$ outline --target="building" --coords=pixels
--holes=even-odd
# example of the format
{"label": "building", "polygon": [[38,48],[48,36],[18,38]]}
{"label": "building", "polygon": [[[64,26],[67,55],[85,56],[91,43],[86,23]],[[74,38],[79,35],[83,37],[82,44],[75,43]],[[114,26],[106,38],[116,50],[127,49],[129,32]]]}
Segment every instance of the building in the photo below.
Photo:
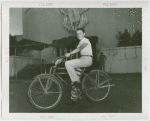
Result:
{"label": "building", "polygon": [[[98,43],[97,48],[99,49],[116,47],[118,43],[117,39],[116,39],[115,35],[117,35],[118,31],[124,31],[124,29],[128,29],[128,30],[131,34],[137,29],[141,31],[142,31],[142,9],[140,8],[91,8],[85,12],[87,19],[89,23],[85,26],[86,35],[89,36],[98,36]],[[59,8],[24,8],[22,9],[23,21],[23,38],[37,41],[50,44],[54,40],[60,39],[66,37],[71,36],[74,34],[68,32],[64,27],[63,23],[64,21],[64,15],[60,12]],[[46,59],[46,63],[51,63],[56,57],[56,49],[52,47],[48,48],[47,47],[44,51]]]}
{"label": "building", "polygon": [[17,42],[23,39],[23,35],[16,35],[16,38]]}

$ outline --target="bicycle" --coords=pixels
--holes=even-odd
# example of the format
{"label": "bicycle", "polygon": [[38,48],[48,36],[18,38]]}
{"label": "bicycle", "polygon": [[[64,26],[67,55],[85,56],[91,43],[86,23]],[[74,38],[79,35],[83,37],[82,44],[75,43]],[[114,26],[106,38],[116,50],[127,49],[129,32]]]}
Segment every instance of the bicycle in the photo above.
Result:
{"label": "bicycle", "polygon": [[[36,76],[33,81],[30,85],[29,87],[28,94],[30,101],[36,108],[43,110],[49,110],[55,108],[59,103],[62,97],[63,92],[64,88],[62,82],[67,85],[70,86],[72,85],[70,84],[69,84],[58,75],[58,73],[55,73],[57,68],[57,65],[62,62],[65,58],[65,56],[61,56],[63,57],[58,57],[54,63],[54,66],[51,67],[50,70],[49,74],[41,74]],[[81,72],[80,70],[81,75],[80,75],[82,86],[82,91],[90,101],[97,102],[102,100],[106,98],[110,90],[110,87],[115,85],[113,83],[111,86],[110,82],[111,80],[107,73],[97,69],[91,70],[91,71],[87,73],[84,71],[86,71],[88,67],[84,67],[86,68],[80,68]]]}

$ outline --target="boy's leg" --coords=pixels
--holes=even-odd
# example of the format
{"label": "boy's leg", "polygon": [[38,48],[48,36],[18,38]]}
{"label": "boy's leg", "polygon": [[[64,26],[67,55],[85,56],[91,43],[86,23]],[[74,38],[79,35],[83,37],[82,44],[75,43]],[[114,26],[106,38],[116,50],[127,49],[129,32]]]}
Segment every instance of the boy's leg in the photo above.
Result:
{"label": "boy's leg", "polygon": [[76,72],[75,69],[76,68],[87,67],[91,65],[92,65],[92,60],[93,62],[92,58],[88,57],[90,58],[82,57],[84,58],[70,60],[65,62],[65,66],[68,73],[70,77],[72,82],[79,81],[79,77]]}
{"label": "boy's leg", "polygon": [[79,72],[76,72],[75,68],[78,68],[83,66],[84,65],[82,61],[79,59],[74,59],[72,60],[66,61],[65,64],[66,69],[70,77],[72,82],[79,81],[79,76],[76,74]]}
{"label": "boy's leg", "polygon": [[76,94],[79,92],[75,90],[77,89],[78,90],[79,89],[80,91],[81,87],[81,83],[76,83],[79,82],[80,82],[79,76],[77,74],[78,72],[74,69],[76,68],[85,67],[90,66],[88,65],[92,62],[85,61],[84,59],[76,59],[72,60],[66,61],[65,65],[66,69],[67,70],[73,84],[72,86],[71,95],[71,99],[76,100],[80,94]]}

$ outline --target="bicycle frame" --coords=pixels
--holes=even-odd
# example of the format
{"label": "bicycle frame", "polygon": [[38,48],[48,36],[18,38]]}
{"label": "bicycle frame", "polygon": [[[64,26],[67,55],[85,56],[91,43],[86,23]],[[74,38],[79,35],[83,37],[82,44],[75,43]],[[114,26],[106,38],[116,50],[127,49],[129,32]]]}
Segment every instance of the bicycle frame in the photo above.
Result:
{"label": "bicycle frame", "polygon": [[[49,76],[51,75],[55,76],[67,85],[70,86],[72,86],[66,82],[66,81],[61,78],[61,76],[59,76],[56,72],[55,74],[57,66],[56,64],[54,67],[53,65],[50,69]],[[84,75],[85,77],[87,74],[81,71],[80,73],[81,73],[80,77]]]}
{"label": "bicycle frame", "polygon": [[[50,68],[49,77],[50,78],[50,76],[53,76],[54,78],[57,79],[61,84],[62,88],[63,86],[61,82],[65,83],[66,85],[71,86],[71,84],[69,84],[63,78],[61,78],[61,76],[58,75],[57,73],[55,73],[56,72],[57,64],[55,63],[55,66],[53,66]],[[83,76],[84,76],[84,77],[87,76],[88,74],[83,71],[80,71],[81,74],[80,76],[80,78]],[[93,79],[93,78],[89,77],[97,88],[97,85]],[[103,72],[103,74],[105,74],[105,76],[110,77],[107,74]],[[108,81],[112,79],[108,79],[105,82],[102,83],[106,83]],[[48,87],[48,84],[49,84],[49,79],[46,86]],[[98,85],[98,87],[103,84]],[[92,72],[93,70],[88,73]],[[99,79],[98,79],[99,80]],[[99,84],[99,83],[98,84]]]}
{"label": "bicycle frame", "polygon": [[67,85],[70,86],[70,84],[69,84],[64,80],[56,73],[54,72],[56,72],[57,64],[56,65],[51,67],[50,69],[49,76],[49,78],[51,74],[52,75],[58,78],[59,79],[61,79],[59,80],[63,82]]}

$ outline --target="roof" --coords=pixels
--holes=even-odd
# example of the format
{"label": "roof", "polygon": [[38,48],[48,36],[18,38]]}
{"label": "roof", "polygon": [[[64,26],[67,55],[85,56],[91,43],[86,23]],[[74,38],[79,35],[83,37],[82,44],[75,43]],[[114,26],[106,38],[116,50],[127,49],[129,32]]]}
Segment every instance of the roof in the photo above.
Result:
{"label": "roof", "polygon": [[[70,46],[75,45],[73,44],[77,42],[78,43],[79,43],[79,39],[75,36],[68,36],[70,37],[65,37],[61,39],[55,40],[53,40],[51,45],[57,48],[66,48]],[[95,43],[96,42],[97,44],[98,40],[98,37],[96,36],[88,36],[90,37],[85,37],[89,39],[91,43]]]}
{"label": "roof", "polygon": [[10,46],[10,48],[26,49],[33,50],[41,50],[39,51],[43,50],[43,49],[48,47],[52,45],[50,44],[48,44],[44,43],[31,40],[25,39],[22,40],[17,42]]}

